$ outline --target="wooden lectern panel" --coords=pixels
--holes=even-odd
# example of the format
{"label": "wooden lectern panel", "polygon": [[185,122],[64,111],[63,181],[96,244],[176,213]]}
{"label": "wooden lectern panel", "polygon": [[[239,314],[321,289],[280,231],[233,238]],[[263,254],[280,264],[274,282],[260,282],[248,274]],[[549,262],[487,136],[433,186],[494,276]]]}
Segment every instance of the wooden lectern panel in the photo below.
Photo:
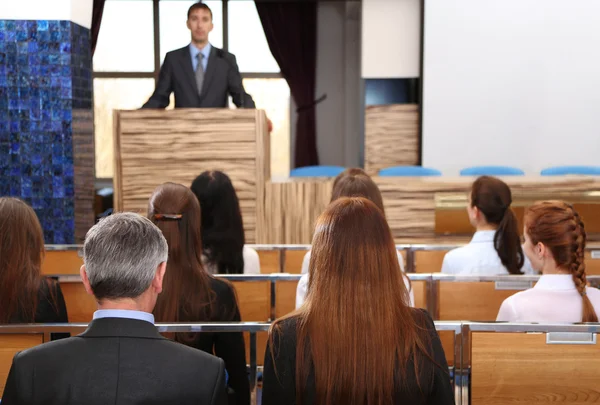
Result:
{"label": "wooden lectern panel", "polygon": [[247,243],[255,243],[261,230],[256,224],[264,219],[264,184],[270,177],[270,145],[266,130],[266,118],[263,111],[248,109],[176,109],[166,110],[115,111],[115,178],[115,210],[146,213],[149,198],[156,187],[165,182],[174,182],[189,186],[195,177],[205,170],[219,170],[225,172],[231,179],[238,194],[243,217]]}

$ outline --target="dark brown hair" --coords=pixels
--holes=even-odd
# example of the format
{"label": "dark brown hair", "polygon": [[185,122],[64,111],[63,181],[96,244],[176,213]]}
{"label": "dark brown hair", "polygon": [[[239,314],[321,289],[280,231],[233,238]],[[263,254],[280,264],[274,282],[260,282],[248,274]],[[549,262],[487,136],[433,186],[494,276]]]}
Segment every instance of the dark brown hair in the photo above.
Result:
{"label": "dark brown hair", "polygon": [[483,213],[488,223],[498,226],[494,238],[494,247],[502,263],[506,268],[510,274],[522,274],[521,269],[524,263],[524,255],[522,250],[517,221],[516,217],[510,206],[512,202],[512,196],[511,191],[507,184],[497,178],[489,176],[481,176],[473,183],[471,191],[471,206],[476,207]]}
{"label": "dark brown hair", "polygon": [[356,198],[339,198],[330,204],[317,221],[309,268],[309,286],[305,304],[301,308],[287,316],[274,322],[270,336],[272,349],[274,336],[282,320],[293,317],[297,319],[296,372],[296,395],[298,404],[302,403],[310,372],[314,369],[315,391],[315,404],[370,405],[392,404],[395,390],[395,373],[399,372],[404,380],[407,365],[412,364],[418,377],[418,367],[423,364],[416,356],[421,352],[427,354],[428,341],[418,333],[419,327],[413,311],[406,304],[409,300],[390,229],[381,210],[368,199]]}
{"label": "dark brown hair", "polygon": [[211,19],[212,21],[213,17],[212,11],[209,6],[205,4],[200,1],[194,4],[188,9],[187,18],[189,19],[191,15],[194,10],[202,9],[207,10],[210,14]]}
{"label": "dark brown hair", "polygon": [[382,212],[385,212],[381,193],[378,187],[368,175],[361,168],[352,168],[347,169],[335,178],[333,186],[331,201],[332,202],[342,197],[363,197],[368,199],[374,203]]}
{"label": "dark brown hair", "polygon": [[41,265],[44,252],[44,241],[42,228],[34,210],[24,202],[16,198],[6,197],[0,197],[0,323],[8,323],[13,319],[17,319],[27,322],[34,322],[38,303],[38,296],[42,280],[41,271]]}
{"label": "dark brown hair", "polygon": [[571,273],[576,287],[583,299],[583,311],[582,322],[598,322],[598,317],[587,295],[586,288],[587,281],[585,269],[584,252],[586,241],[586,234],[583,221],[577,212],[571,205],[561,201],[539,202],[528,208],[525,214],[525,230],[534,245],[541,242],[549,249],[558,267]]}
{"label": "dark brown hair", "polygon": [[[149,201],[148,216],[161,230],[168,243],[169,251],[167,267],[163,283],[163,291],[159,296],[153,312],[157,322],[199,322],[212,320],[214,301],[216,297],[210,286],[211,277],[204,269],[202,263],[201,218],[200,205],[195,195],[185,186],[173,183],[165,183],[156,188]],[[174,340],[189,344],[195,340],[197,334],[189,334],[177,333]]]}

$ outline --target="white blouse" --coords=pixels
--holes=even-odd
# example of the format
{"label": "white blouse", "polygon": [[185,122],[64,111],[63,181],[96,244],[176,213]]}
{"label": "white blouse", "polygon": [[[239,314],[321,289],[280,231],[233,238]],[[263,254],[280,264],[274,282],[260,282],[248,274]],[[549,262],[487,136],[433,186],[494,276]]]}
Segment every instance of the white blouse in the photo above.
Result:
{"label": "white blouse", "polygon": [[[542,275],[533,288],[516,293],[502,302],[496,321],[548,323],[573,323],[582,321],[582,298],[577,289],[571,275],[556,274],[558,275]],[[586,292],[596,312],[600,316],[600,290],[592,287],[587,287]]]}
{"label": "white blouse", "polygon": [[[300,307],[304,303],[307,291],[309,276],[308,271],[311,253],[309,250],[304,257],[301,272],[303,275],[300,280],[297,287],[296,298],[296,309]],[[406,288],[409,290],[410,300],[410,306],[414,308],[414,293],[411,287],[410,280],[404,275],[404,280]],[[397,251],[398,259],[401,271],[404,272],[404,265],[402,255]]]}
{"label": "white blouse", "polygon": [[[471,241],[466,245],[449,251],[444,257],[441,272],[446,274],[463,275],[504,275],[509,273],[502,263],[494,247],[494,240],[495,230],[476,231]],[[526,274],[537,274],[532,268],[529,260],[525,257],[524,266],[520,269]]]}
{"label": "white blouse", "polygon": [[[245,245],[242,252],[243,256],[244,264],[243,274],[260,274],[260,262],[258,253],[253,249]],[[218,270],[217,266],[208,262],[206,256],[202,254],[202,261],[205,268],[209,273],[213,274],[217,274]]]}

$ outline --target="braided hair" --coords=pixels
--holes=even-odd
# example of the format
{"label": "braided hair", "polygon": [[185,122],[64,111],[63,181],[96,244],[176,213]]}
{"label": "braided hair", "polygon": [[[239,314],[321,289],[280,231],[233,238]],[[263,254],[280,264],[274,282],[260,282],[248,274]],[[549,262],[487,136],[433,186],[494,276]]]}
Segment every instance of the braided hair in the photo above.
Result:
{"label": "braided hair", "polygon": [[533,244],[542,243],[549,248],[558,267],[567,270],[572,276],[575,285],[582,298],[582,322],[598,322],[598,317],[587,295],[587,279],[585,270],[584,251],[586,243],[586,234],[583,221],[573,206],[562,201],[546,201],[537,203],[530,207],[525,214],[525,228]]}

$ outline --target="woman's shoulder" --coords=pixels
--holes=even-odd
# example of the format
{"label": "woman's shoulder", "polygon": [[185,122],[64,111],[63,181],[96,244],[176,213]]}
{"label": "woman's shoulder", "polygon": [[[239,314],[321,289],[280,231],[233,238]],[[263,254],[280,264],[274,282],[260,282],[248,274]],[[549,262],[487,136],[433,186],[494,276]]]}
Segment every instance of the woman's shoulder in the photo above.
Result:
{"label": "woman's shoulder", "polygon": [[260,274],[260,258],[258,253],[255,249],[251,248],[246,245],[244,245],[242,252],[244,262],[244,266],[243,270],[244,274]]}

